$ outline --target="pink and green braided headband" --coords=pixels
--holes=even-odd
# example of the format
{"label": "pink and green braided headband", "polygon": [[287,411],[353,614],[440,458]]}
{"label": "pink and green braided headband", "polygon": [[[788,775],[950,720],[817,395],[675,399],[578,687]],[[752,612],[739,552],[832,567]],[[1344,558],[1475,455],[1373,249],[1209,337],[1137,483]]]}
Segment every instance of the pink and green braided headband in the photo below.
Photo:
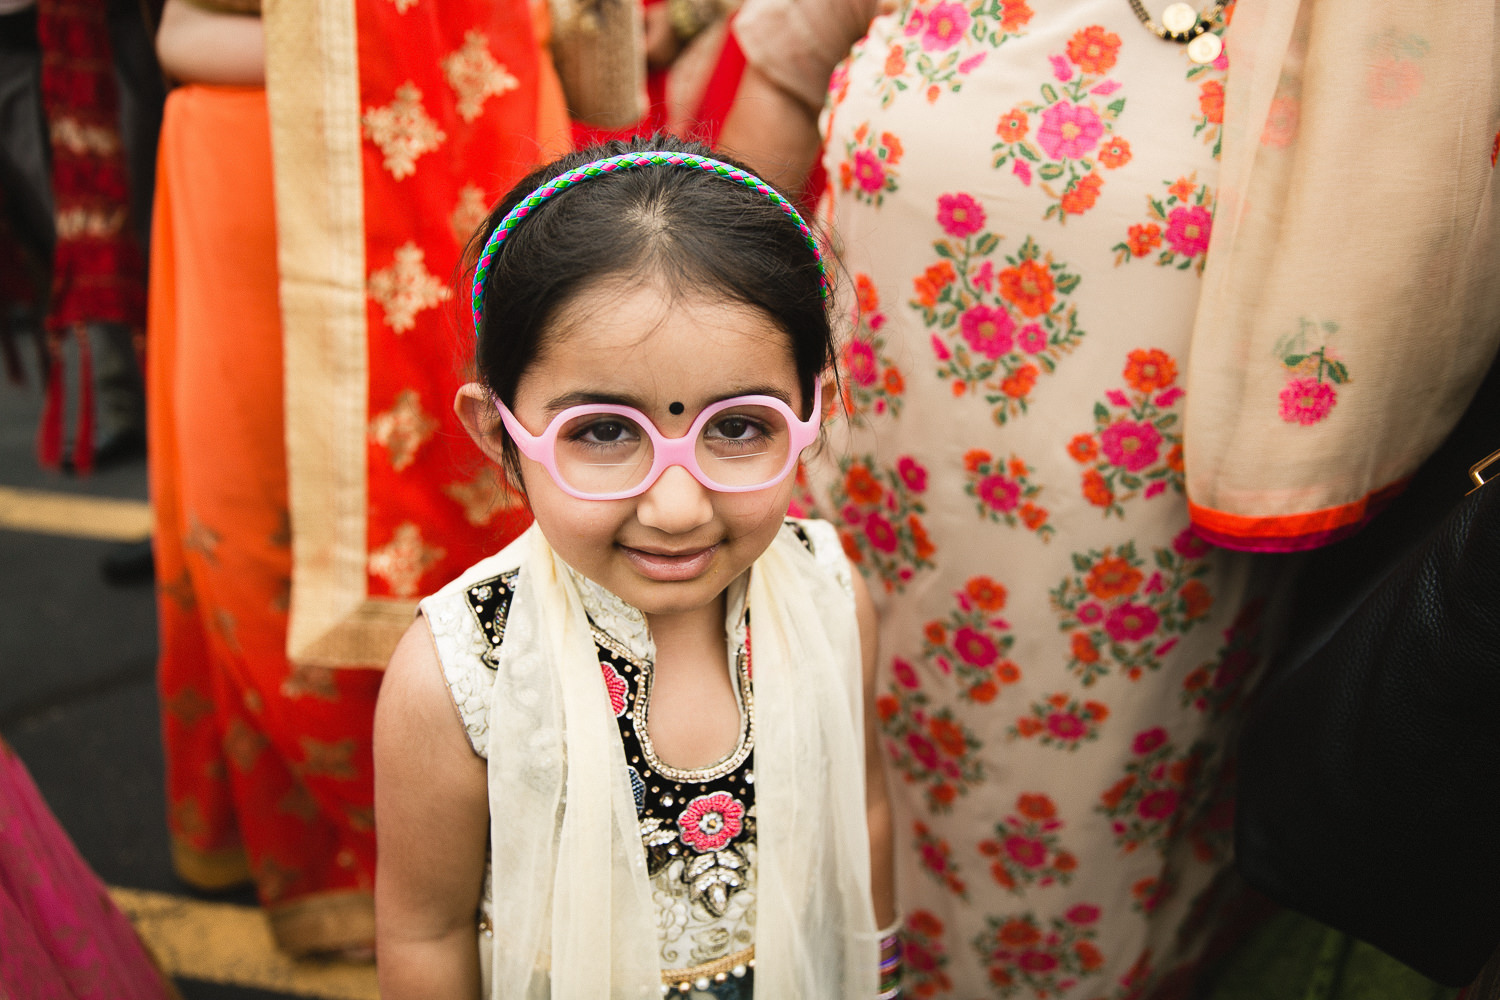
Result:
{"label": "pink and green braided headband", "polygon": [[511,231],[535,209],[552,197],[586,180],[627,169],[659,165],[688,167],[725,178],[761,194],[782,210],[796,226],[816,259],[825,299],[830,292],[825,264],[817,241],[805,220],[787,199],[755,175],[714,159],[694,154],[658,151],[640,151],[617,155],[592,161],[547,181],[524,198],[502,219],[484,245],[474,272],[471,305],[476,336],[480,328],[484,283],[493,260]]}

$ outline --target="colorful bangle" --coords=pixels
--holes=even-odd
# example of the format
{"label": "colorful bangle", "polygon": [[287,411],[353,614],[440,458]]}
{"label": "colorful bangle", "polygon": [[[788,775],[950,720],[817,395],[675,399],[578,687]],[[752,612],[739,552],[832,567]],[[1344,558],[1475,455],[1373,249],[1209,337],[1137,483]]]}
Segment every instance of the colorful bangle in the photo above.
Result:
{"label": "colorful bangle", "polygon": [[902,942],[898,930],[883,937],[880,943],[879,956],[878,1000],[897,1000],[902,994],[903,962]]}

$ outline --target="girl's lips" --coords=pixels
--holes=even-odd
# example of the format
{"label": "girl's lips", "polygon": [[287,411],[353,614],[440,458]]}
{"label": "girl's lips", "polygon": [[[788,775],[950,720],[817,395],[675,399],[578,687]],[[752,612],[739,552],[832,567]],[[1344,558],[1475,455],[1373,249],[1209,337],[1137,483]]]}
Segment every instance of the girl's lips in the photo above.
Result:
{"label": "girl's lips", "polygon": [[674,554],[656,553],[621,545],[622,551],[641,575],[649,579],[662,582],[673,582],[693,579],[702,574],[709,566],[718,548],[717,544],[703,549]]}

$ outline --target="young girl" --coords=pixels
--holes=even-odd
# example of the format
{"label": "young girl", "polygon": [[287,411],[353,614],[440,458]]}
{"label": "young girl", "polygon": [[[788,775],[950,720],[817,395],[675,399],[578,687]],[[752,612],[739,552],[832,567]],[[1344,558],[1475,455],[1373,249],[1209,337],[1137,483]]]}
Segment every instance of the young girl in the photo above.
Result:
{"label": "young girl", "polygon": [[897,942],[877,929],[894,921],[887,805],[871,708],[875,624],[869,599],[828,524],[786,519],[798,455],[818,437],[822,381],[833,359],[823,262],[805,222],[760,180],[673,139],[613,143],[565,158],[525,178],[490,215],[473,287],[479,381],[461,388],[455,408],[472,438],[525,495],[536,522],[521,538],[424,601],[385,675],[376,721],[377,939],[383,997],[645,998],[662,996],[827,1000],[897,996]]}

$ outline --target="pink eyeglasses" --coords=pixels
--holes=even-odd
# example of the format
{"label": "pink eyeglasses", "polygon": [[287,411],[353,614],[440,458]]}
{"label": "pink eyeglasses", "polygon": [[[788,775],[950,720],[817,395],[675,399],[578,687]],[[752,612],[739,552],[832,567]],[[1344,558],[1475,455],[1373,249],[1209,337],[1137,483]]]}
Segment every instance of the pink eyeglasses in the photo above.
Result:
{"label": "pink eyeglasses", "polygon": [[770,487],[787,477],[804,449],[816,440],[821,419],[821,383],[816,385],[811,416],[803,422],[782,400],[763,395],[744,395],[720,401],[701,411],[685,436],[666,438],[646,415],[631,407],[589,404],[568,408],[553,418],[541,435],[532,435],[498,397],[494,402],[505,426],[521,453],[544,467],[561,490],[579,500],[620,500],[643,494],[669,466],[680,465],[705,487],[722,493],[750,492]]}

